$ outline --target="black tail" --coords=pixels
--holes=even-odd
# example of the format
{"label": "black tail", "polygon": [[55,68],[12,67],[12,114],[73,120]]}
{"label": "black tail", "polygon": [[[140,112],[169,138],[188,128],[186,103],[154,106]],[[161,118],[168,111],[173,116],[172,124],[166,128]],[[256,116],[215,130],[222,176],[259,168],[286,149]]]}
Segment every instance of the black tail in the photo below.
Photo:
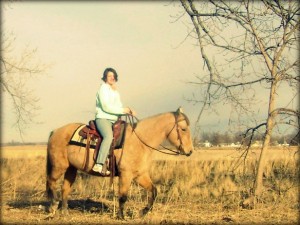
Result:
{"label": "black tail", "polygon": [[48,198],[51,198],[52,197],[52,193],[49,187],[48,180],[49,177],[51,173],[52,169],[52,167],[49,156],[50,144],[50,139],[53,133],[53,131],[52,131],[49,136],[48,141],[47,149],[46,164],[46,191]]}

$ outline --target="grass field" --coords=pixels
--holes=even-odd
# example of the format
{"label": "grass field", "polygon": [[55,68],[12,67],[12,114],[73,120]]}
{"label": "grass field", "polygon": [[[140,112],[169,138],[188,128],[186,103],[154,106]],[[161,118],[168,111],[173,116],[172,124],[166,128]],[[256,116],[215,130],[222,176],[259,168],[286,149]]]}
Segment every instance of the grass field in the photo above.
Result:
{"label": "grass field", "polygon": [[170,156],[155,152],[151,172],[154,184],[158,187],[158,195],[152,212],[144,218],[138,218],[138,211],[145,205],[147,196],[138,185],[132,184],[129,195],[129,199],[126,205],[126,221],[117,221],[114,214],[117,209],[117,193],[118,177],[114,181],[114,189],[110,186],[109,178],[101,178],[89,176],[79,172],[69,200],[70,215],[66,216],[58,215],[53,218],[49,217],[47,211],[49,203],[44,194],[46,177],[45,168],[46,146],[36,146],[26,146],[2,147],[1,152],[1,224],[298,224],[299,218],[299,165],[297,148],[270,149],[267,156],[269,160],[265,170],[264,179],[265,190],[261,199],[251,209],[243,207],[242,202],[251,194],[259,150],[250,150],[246,160],[239,160],[242,152],[232,149],[203,149],[195,151],[190,157],[178,156]]}

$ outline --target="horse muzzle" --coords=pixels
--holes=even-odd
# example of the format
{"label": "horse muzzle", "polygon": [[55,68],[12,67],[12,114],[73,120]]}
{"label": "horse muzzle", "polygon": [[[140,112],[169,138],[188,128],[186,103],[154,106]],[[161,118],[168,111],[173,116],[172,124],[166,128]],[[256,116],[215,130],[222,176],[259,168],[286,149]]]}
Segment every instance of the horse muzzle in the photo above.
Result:
{"label": "horse muzzle", "polygon": [[194,150],[190,150],[189,152],[184,151],[183,147],[180,145],[178,148],[178,150],[181,152],[179,154],[187,156],[187,157],[191,155],[193,151]]}
{"label": "horse muzzle", "polygon": [[191,150],[187,153],[184,154],[187,156],[187,157],[191,155],[193,151]]}

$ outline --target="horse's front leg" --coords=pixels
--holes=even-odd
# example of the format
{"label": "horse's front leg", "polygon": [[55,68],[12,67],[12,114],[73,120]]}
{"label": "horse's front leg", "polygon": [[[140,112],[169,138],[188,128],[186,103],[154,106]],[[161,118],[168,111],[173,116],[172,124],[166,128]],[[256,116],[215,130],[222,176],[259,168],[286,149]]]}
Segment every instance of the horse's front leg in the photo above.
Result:
{"label": "horse's front leg", "polygon": [[149,175],[149,173],[145,173],[136,178],[137,183],[147,190],[149,192],[150,192],[148,199],[148,202],[146,207],[140,211],[140,215],[142,216],[146,215],[149,211],[151,211],[155,200],[157,195],[157,190],[155,186],[153,184],[151,179]]}
{"label": "horse's front leg", "polygon": [[128,193],[132,180],[132,174],[128,173],[122,172],[119,178],[119,204],[118,219],[124,219],[124,207],[127,200]]}

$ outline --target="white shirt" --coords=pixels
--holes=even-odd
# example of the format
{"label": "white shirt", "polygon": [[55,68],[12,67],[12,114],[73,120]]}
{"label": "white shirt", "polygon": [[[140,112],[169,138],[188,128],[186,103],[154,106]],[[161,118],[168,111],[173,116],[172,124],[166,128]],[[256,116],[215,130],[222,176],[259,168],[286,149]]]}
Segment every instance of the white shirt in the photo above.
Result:
{"label": "white shirt", "polygon": [[100,88],[96,94],[96,113],[95,118],[102,118],[110,120],[113,122],[117,121],[118,116],[124,114],[123,105],[122,105],[119,93],[117,90],[113,90],[109,84],[105,83],[103,83],[100,87]]}

